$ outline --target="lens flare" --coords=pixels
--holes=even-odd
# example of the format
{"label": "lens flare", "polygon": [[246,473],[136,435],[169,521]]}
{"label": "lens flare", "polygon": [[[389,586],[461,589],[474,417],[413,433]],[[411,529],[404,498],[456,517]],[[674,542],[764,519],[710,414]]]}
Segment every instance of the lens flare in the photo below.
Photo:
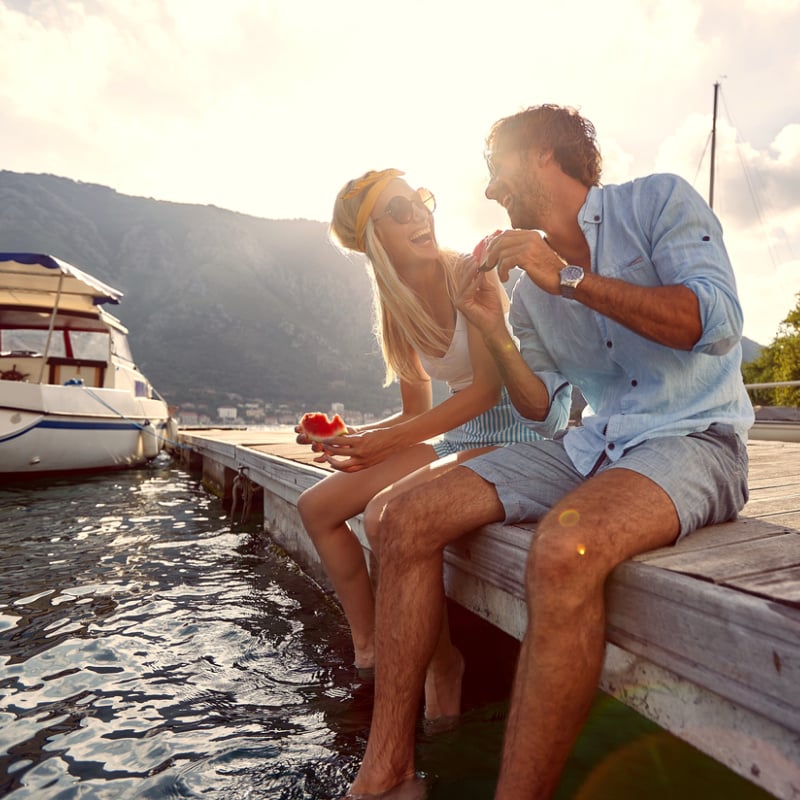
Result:
{"label": "lens flare", "polygon": [[559,514],[559,524],[563,527],[572,527],[578,524],[580,519],[580,515],[578,511],[574,509],[566,509]]}

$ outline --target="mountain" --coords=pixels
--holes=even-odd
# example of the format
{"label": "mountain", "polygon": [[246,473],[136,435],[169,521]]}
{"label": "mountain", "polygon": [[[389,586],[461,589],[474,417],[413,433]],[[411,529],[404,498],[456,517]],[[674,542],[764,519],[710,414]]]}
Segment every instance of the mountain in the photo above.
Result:
{"label": "mountain", "polygon": [[399,402],[397,388],[383,389],[383,361],[372,331],[371,290],[363,259],[344,254],[329,241],[327,225],[319,221],[262,219],[210,206],[189,205],[123,195],[110,188],[54,176],[0,171],[0,250],[46,252],[82,268],[125,293],[120,305],[111,309],[130,330],[130,344],[138,365],[171,404],[204,403],[214,412],[217,404],[230,404],[230,395],[300,410],[328,410],[333,402],[378,415]]}
{"label": "mountain", "polygon": [[[383,361],[372,332],[371,289],[363,258],[344,254],[330,242],[326,223],[299,219],[270,221],[214,207],[167,202],[121,194],[110,188],[56,176],[0,171],[0,251],[45,252],[74,264],[124,292],[122,302],[112,310],[130,330],[130,344],[138,365],[171,404],[203,406],[214,417],[217,405],[231,405],[233,397],[287,407],[293,412],[329,409],[332,403],[342,403],[347,408],[378,415],[400,403],[397,387],[383,388]],[[744,339],[744,361],[754,360],[762,346]],[[436,386],[436,400],[446,396],[441,386]]]}
{"label": "mountain", "polygon": [[743,363],[747,363],[757,359],[763,350],[763,346],[750,339],[743,337],[742,342]]}

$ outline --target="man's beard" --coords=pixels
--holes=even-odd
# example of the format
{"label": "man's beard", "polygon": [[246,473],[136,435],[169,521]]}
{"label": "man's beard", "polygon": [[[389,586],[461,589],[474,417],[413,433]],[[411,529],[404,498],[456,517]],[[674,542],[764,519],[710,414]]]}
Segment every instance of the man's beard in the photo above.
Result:
{"label": "man's beard", "polygon": [[512,194],[512,201],[509,218],[514,228],[539,230],[544,228],[543,222],[551,205],[551,200],[542,183],[537,178],[529,182],[516,194]]}

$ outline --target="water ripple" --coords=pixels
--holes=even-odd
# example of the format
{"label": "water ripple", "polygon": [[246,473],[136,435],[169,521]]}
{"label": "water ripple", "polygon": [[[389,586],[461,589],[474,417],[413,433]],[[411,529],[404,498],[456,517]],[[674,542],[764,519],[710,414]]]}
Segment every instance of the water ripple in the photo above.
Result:
{"label": "water ripple", "polygon": [[[78,481],[0,488],[0,513],[5,521],[0,537],[5,579],[0,590],[0,793],[12,800],[52,798],[315,798],[340,795],[355,766],[328,720],[353,693],[344,665],[347,654],[345,627],[315,587],[264,542],[256,529],[231,531],[222,506],[185,473],[166,467]],[[369,704],[364,703],[361,728],[367,725]],[[317,778],[309,789],[308,767]]]}

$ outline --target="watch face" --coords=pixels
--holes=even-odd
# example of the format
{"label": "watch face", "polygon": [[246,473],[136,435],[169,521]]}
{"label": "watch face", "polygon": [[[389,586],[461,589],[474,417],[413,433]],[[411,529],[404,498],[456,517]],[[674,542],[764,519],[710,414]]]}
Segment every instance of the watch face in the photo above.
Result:
{"label": "watch face", "polygon": [[584,271],[581,267],[569,265],[561,270],[560,275],[562,282],[579,280],[583,275]]}

